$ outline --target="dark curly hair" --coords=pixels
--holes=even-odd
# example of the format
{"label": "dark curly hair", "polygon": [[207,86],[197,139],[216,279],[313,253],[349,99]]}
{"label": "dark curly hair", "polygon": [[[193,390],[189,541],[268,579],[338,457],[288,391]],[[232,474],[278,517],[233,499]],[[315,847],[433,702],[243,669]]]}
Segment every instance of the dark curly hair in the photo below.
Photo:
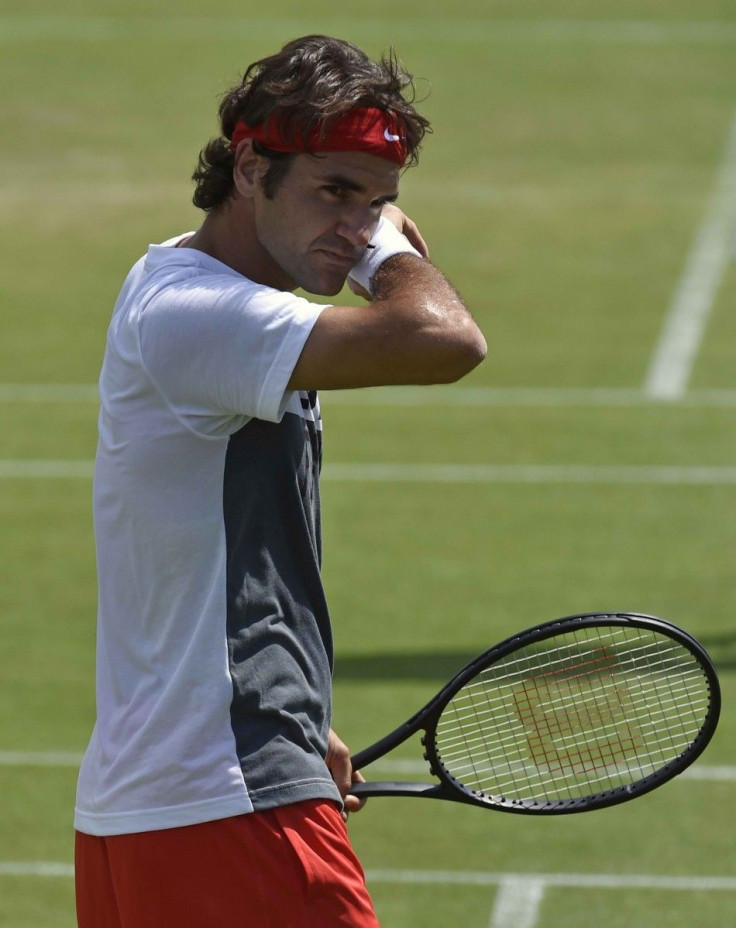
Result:
{"label": "dark curly hair", "polygon": [[[219,107],[221,135],[209,142],[199,155],[197,167],[192,176],[196,186],[193,198],[194,205],[208,212],[222,205],[232,196],[234,156],[230,142],[236,123],[241,120],[252,126],[259,125],[274,112],[278,113],[284,134],[287,138],[305,140],[314,129],[357,107],[376,107],[398,117],[405,127],[408,154],[407,167],[416,164],[420,145],[426,133],[431,131],[428,120],[416,112],[413,105],[415,97],[413,77],[402,68],[393,50],[379,62],[374,62],[360,49],[345,41],[320,35],[311,35],[288,42],[278,53],[255,62],[248,67],[240,83],[224,94]],[[264,193],[271,199],[288,170],[293,154],[274,152],[254,141],[254,149],[271,160],[263,182]]]}

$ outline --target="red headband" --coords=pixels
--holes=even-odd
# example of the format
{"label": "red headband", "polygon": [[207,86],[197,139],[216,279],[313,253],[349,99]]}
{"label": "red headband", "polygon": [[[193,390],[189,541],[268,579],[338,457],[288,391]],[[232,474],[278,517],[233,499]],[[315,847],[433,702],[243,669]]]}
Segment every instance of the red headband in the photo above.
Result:
{"label": "red headband", "polygon": [[403,166],[408,153],[406,142],[400,123],[393,115],[376,108],[356,108],[332,120],[327,127],[323,124],[314,129],[304,140],[298,139],[292,143],[286,140],[278,117],[270,119],[253,128],[242,120],[237,121],[232,135],[231,150],[236,151],[240,142],[246,139],[252,139],[277,152],[323,152],[360,151],[384,158]]}

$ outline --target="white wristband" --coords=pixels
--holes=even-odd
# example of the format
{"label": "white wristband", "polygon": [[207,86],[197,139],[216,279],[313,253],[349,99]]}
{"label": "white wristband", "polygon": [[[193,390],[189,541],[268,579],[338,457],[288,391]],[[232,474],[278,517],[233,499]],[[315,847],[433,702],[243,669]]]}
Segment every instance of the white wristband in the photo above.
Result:
{"label": "white wristband", "polygon": [[396,227],[390,220],[382,216],[375,232],[359,261],[353,267],[347,276],[372,295],[371,281],[379,267],[389,258],[396,254],[407,253],[422,257],[420,253],[411,245],[409,241]]}

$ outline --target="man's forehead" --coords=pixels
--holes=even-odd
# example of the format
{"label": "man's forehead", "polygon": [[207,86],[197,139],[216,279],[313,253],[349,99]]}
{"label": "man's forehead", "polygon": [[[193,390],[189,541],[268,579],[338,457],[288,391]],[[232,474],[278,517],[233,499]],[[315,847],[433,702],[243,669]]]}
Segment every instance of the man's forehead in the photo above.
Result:
{"label": "man's forehead", "polygon": [[314,155],[298,155],[299,159],[304,159],[304,167],[313,176],[322,180],[339,179],[350,182],[349,186],[370,190],[381,188],[382,195],[398,192],[400,171],[397,165],[386,159],[362,152],[331,152]]}

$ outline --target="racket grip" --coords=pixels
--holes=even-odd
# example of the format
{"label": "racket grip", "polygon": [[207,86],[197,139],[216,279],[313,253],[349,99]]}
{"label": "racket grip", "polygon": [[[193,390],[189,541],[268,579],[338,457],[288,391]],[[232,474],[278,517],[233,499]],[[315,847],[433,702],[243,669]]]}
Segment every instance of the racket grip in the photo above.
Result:
{"label": "racket grip", "polygon": [[350,794],[362,798],[385,796],[392,796],[426,798],[444,798],[444,791],[439,785],[416,782],[386,781],[373,781],[375,782],[355,783],[350,787]]}

